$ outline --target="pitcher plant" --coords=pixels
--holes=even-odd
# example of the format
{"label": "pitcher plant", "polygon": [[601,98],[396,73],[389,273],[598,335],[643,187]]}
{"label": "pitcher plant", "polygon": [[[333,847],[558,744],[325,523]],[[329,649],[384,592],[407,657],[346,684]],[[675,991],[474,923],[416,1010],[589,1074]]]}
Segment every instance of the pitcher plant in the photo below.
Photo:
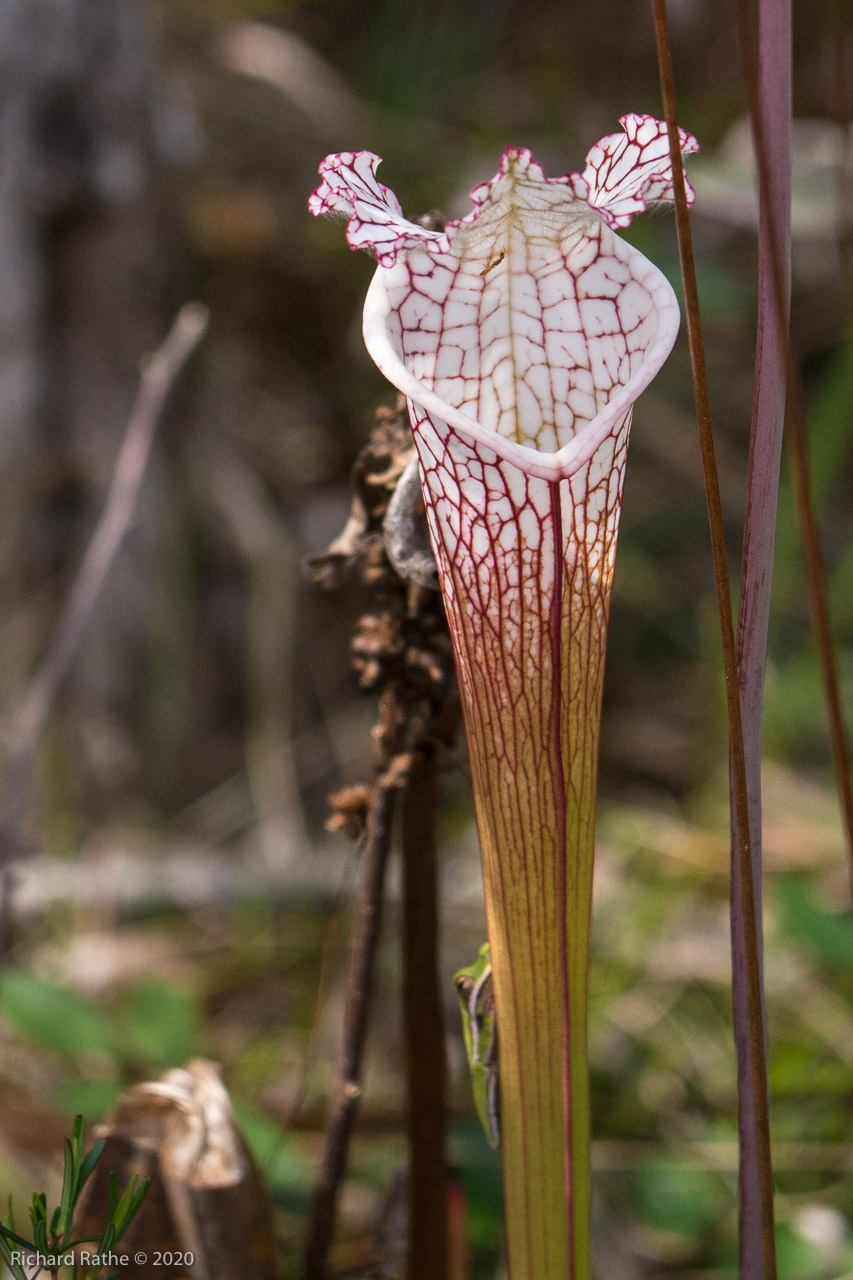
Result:
{"label": "pitcher plant", "polygon": [[[408,400],[429,526],[451,631],[467,730],[482,857],[499,1057],[500,1122],[511,1280],[588,1280],[590,1273],[590,1119],[587,1030],[588,975],[598,748],[605,650],[625,462],[633,403],[665,362],[680,323],[677,301],[663,273],[616,233],[648,205],[673,199],[666,126],[646,115],[623,116],[623,132],[605,137],[590,150],[584,171],[549,179],[526,149],[507,148],[495,178],[473,190],[473,212],[437,232],[406,220],[393,193],[376,180],[379,158],[368,151],[327,157],[310,211],[347,217],[348,244],[374,253],[378,264],[364,307],[364,341],[377,366]],[[696,139],[681,131],[683,153],[697,151]]]}

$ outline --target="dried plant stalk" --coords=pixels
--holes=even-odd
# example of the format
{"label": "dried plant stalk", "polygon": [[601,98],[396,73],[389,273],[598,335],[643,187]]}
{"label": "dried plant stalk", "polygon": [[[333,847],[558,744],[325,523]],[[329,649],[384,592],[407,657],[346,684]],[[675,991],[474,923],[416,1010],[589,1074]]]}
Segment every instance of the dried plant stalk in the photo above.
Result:
{"label": "dried plant stalk", "polygon": [[131,1280],[245,1280],[276,1280],[278,1273],[271,1207],[259,1170],[238,1127],[216,1064],[198,1059],[155,1080],[131,1087],[120,1099],[110,1120],[94,1133],[107,1143],[76,1215],[75,1230],[78,1235],[99,1235],[103,1227],[98,1208],[108,1202],[110,1174],[115,1174],[122,1186],[133,1173],[152,1180],[148,1195],[122,1241],[122,1249],[133,1261],[121,1272]]}

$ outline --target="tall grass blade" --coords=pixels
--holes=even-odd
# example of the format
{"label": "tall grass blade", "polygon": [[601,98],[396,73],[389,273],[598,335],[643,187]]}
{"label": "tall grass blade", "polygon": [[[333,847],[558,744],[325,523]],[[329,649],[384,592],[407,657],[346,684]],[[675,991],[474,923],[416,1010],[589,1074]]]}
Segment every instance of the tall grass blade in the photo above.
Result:
{"label": "tall grass blade", "polygon": [[[791,270],[791,0],[759,0],[759,42],[757,67],[749,12],[745,0],[739,0],[738,13],[745,78],[748,88],[759,177],[758,318],[747,496],[737,634],[737,659],[747,775],[755,913],[754,924],[759,968],[762,963],[762,845],[761,766],[762,714],[781,455],[784,432],[788,361]],[[731,917],[734,1029],[737,1058],[739,1153],[739,1259],[741,1280],[764,1276],[759,1156],[756,1143],[756,1110],[760,1103],[754,1092],[747,962],[741,882],[745,854],[733,823],[732,842]],[[760,1028],[763,1041],[767,1036],[762,984]]]}
{"label": "tall grass blade", "polygon": [[687,328],[708,507],[721,628],[729,726],[734,822],[742,858],[739,887],[743,923],[744,957],[743,972],[747,998],[751,1085],[753,1098],[752,1131],[756,1157],[762,1263],[760,1275],[770,1280],[776,1277],[772,1170],[769,1127],[769,1099],[763,1019],[762,981],[750,834],[749,796],[728,569],[721,506],[690,225],[678,137],[677,114],[665,0],[654,0],[655,27],[662,98],[669,132],[674,182],[676,222],[684,292]]}
{"label": "tall grass blade", "polygon": [[[838,157],[838,222],[837,237],[846,312],[848,346],[853,347],[853,104],[847,72],[846,55],[849,43],[839,0],[823,0],[827,61],[829,66],[830,110],[839,130]],[[849,740],[843,717],[831,642],[828,647],[828,660],[821,656],[822,678],[828,707],[832,752],[848,848],[850,884],[853,894],[853,794]],[[800,510],[800,489],[804,487],[807,501],[810,493],[805,432],[797,430],[792,441],[792,451],[797,453],[796,467],[792,461],[798,506]],[[817,586],[821,601],[813,601],[813,613],[820,613],[820,628],[829,632],[829,607],[824,575]],[[803,531],[803,517],[800,517],[801,537],[804,548],[815,543],[810,530]],[[820,547],[809,553],[821,566]],[[813,514],[809,525],[816,528]]]}
{"label": "tall grass blade", "polygon": [[[789,279],[780,228],[775,227],[778,215],[775,198],[763,200],[767,276],[776,315],[775,331],[786,355],[788,443],[800,539],[812,621],[827,714],[831,751],[848,851],[850,881],[853,890],[853,787],[849,741],[842,706],[820,534],[813,499],[809,470],[807,418],[799,362],[788,328]],[[760,57],[756,55],[747,0],[737,0],[738,30],[743,68],[755,127],[754,135],[761,190],[770,192],[772,180],[778,186],[782,161],[773,141],[781,126],[779,116],[785,105],[779,75],[790,74],[790,45],[787,72],[782,72],[780,54],[764,48],[777,37],[760,33]],[[761,0],[760,12],[765,31],[780,30],[790,0]],[[850,150],[849,131],[842,134],[841,187],[843,195]],[[839,77],[836,71],[836,91],[842,105],[847,95],[843,67]],[[846,276],[849,264],[841,225],[842,259]],[[838,201],[842,223],[846,215],[844,201]],[[790,110],[790,93],[788,89],[788,114]],[[786,21],[790,30],[790,12]]]}

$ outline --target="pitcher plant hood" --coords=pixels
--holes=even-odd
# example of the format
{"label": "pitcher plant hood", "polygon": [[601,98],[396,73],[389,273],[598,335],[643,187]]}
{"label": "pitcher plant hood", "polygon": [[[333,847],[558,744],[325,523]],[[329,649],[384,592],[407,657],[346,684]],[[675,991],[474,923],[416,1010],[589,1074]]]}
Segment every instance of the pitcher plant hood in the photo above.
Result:
{"label": "pitcher plant hood", "polygon": [[[673,199],[666,126],[648,116],[627,115],[621,121],[625,132],[605,137],[590,150],[583,173],[548,178],[526,149],[507,148],[496,177],[473,190],[471,213],[437,233],[404,219],[396,196],[375,177],[380,158],[367,151],[329,156],[319,170],[324,180],[309,202],[311,212],[346,216],[348,243],[375,252],[379,267],[365,303],[365,342],[378,367],[400,391],[471,440],[482,442],[528,473],[552,479],[568,475],[587,460],[661,367],[675,339],[679,318],[677,302],[666,279],[653,264],[614,233],[648,205]],[[684,154],[698,150],[696,140],[681,130]]]}

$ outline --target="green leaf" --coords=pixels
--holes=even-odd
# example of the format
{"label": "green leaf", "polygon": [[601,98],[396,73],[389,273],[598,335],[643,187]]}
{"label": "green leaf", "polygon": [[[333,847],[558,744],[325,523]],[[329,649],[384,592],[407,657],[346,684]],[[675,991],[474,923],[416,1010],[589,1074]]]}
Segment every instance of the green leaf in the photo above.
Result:
{"label": "green leaf", "polygon": [[34,1193],[32,1199],[30,1210],[30,1219],[34,1229],[36,1228],[38,1224],[46,1222],[46,1197],[45,1193]]}
{"label": "green leaf", "polygon": [[47,1254],[49,1251],[46,1220],[39,1217],[34,1223],[34,1239],[37,1251]]}
{"label": "green leaf", "polygon": [[138,1189],[133,1195],[130,1200],[123,1225],[117,1233],[116,1239],[119,1240],[128,1228],[143,1202],[148,1193],[150,1186],[150,1179],[145,1179]]}
{"label": "green leaf", "polygon": [[99,1255],[110,1251],[115,1243],[118,1233],[114,1223],[110,1221],[105,1228],[102,1234],[101,1240],[96,1251]]}
{"label": "green leaf", "polygon": [[824,1260],[821,1255],[821,1251],[799,1234],[790,1223],[783,1221],[777,1224],[776,1231],[779,1277],[783,1280],[810,1280],[814,1277],[827,1274],[821,1264]]}
{"label": "green leaf", "polygon": [[121,1087],[117,1077],[112,1079],[82,1078],[68,1078],[57,1085],[53,1095],[56,1106],[65,1112],[83,1111],[92,1118],[99,1118],[109,1113],[115,1105],[121,1093]]}
{"label": "green leaf", "polygon": [[106,1144],[106,1139],[100,1139],[93,1146],[84,1158],[80,1165],[77,1178],[77,1194],[79,1195],[85,1185],[102,1153]]}
{"label": "green leaf", "polygon": [[[12,1252],[6,1232],[0,1227],[0,1257],[2,1257],[6,1267],[12,1276],[14,1280],[28,1280],[26,1273],[21,1265],[12,1260]],[[12,1237],[14,1242],[24,1245],[28,1248],[33,1247],[27,1242],[22,1241],[16,1237]]]}
{"label": "green leaf", "polygon": [[133,989],[126,1015],[127,1029],[125,1051],[152,1065],[166,1067],[180,1064],[197,1055],[199,1050],[198,1038],[202,1020],[201,1004],[197,995],[183,986],[155,977],[140,980]]}
{"label": "green leaf", "polygon": [[783,932],[803,945],[821,964],[847,972],[853,964],[853,914],[848,910],[836,912],[827,910],[820,905],[807,885],[799,877],[789,877],[779,887],[777,893],[777,907],[780,926]]}
{"label": "green leaf", "polygon": [[680,1168],[663,1161],[650,1164],[629,1178],[636,1207],[642,1220],[657,1230],[663,1230],[689,1238],[695,1238],[713,1229],[729,1205],[729,1195],[725,1192],[717,1175]]}
{"label": "green leaf", "polygon": [[[139,1186],[131,1199],[131,1210],[133,1215],[138,1210],[147,1194],[151,1184],[151,1180],[147,1177]],[[131,1220],[128,1217],[128,1222]]]}
{"label": "green leaf", "polygon": [[[60,1205],[50,1226],[53,1232],[59,1224],[61,1234],[64,1235],[68,1229],[75,1202],[75,1197],[77,1166],[75,1146],[66,1138],[64,1142],[64,1170]],[[75,1138],[76,1136],[76,1121],[75,1123]]]}
{"label": "green leaf", "polygon": [[147,1179],[137,1189],[138,1175],[134,1174],[129,1181],[122,1196],[114,1210],[110,1215],[111,1220],[107,1230],[113,1229],[113,1242],[123,1235],[142,1203],[148,1191],[150,1183]]}
{"label": "green leaf", "polygon": [[239,1098],[234,1100],[234,1108],[240,1128],[273,1194],[291,1205],[305,1205],[307,1210],[311,1195],[312,1172],[304,1156],[298,1139],[274,1120],[267,1112],[252,1106]]}
{"label": "green leaf", "polygon": [[50,982],[31,973],[15,970],[6,973],[0,982],[0,1013],[25,1034],[45,1048],[71,1055],[97,1050],[111,1052],[114,1047],[114,1038],[109,1022],[91,1002],[73,990]]}
{"label": "green leaf", "polygon": [[66,1139],[66,1173],[63,1183],[61,1213],[59,1220],[59,1238],[63,1248],[68,1248],[67,1240],[72,1231],[74,1210],[81,1193],[105,1147],[105,1139],[98,1140],[81,1161],[84,1132],[83,1116],[78,1116],[74,1128],[74,1134],[71,1144]]}
{"label": "green leaf", "polygon": [[9,1226],[4,1224],[0,1226],[0,1239],[5,1239],[29,1249],[34,1249],[34,1242],[26,1239],[20,1236]]}

